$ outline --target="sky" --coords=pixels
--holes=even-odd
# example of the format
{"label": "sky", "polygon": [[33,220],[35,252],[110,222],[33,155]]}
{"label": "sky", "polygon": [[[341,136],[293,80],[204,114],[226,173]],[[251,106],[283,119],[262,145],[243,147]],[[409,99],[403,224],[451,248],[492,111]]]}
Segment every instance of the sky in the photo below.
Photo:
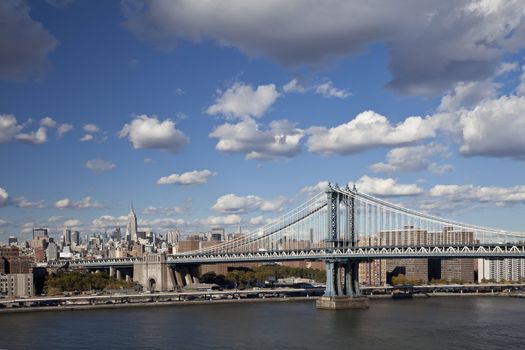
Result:
{"label": "sky", "polygon": [[271,221],[326,188],[328,182],[357,186],[358,190],[419,210],[469,223],[512,230],[525,231],[525,59],[525,8],[519,0],[395,1],[388,0],[266,1],[125,0],[121,1],[53,0],[41,1],[7,0],[0,3],[0,243],[11,235],[30,239],[33,227],[47,227],[56,233],[67,227],[90,233],[109,231],[125,223],[132,202],[139,219],[139,228],[163,232],[174,228],[185,232],[207,231],[212,227],[249,230]]}

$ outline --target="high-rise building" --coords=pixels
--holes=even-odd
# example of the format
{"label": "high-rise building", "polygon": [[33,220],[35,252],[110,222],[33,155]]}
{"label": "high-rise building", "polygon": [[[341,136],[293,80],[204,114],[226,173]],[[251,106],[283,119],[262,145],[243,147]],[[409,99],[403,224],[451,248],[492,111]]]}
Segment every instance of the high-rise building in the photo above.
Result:
{"label": "high-rise building", "polygon": [[71,245],[72,231],[71,229],[67,229],[67,227],[64,231],[63,235],[64,237],[64,241],[65,245]]}
{"label": "high-rise building", "polygon": [[0,274],[0,294],[7,296],[17,297],[22,296],[26,297],[34,295],[33,274],[31,273],[25,273],[21,274]]}
{"label": "high-rise building", "polygon": [[46,255],[47,261],[51,261],[59,259],[58,258],[58,249],[56,243],[52,242],[50,242],[46,250]]}
{"label": "high-rise building", "polygon": [[478,259],[477,263],[478,265],[478,282],[491,281],[497,282],[512,281],[521,281],[525,280],[525,259],[500,259],[496,260],[488,259]]}
{"label": "high-rise building", "polygon": [[17,237],[13,236],[9,236],[8,239],[8,244],[15,244],[19,241],[17,241]]}
{"label": "high-rise building", "polygon": [[49,236],[49,230],[46,228],[33,228],[33,239],[40,236],[47,237]]}
{"label": "high-rise building", "polygon": [[128,218],[126,234],[126,240],[127,240],[131,242],[137,242],[138,240],[138,232],[137,217],[134,211],[134,209],[132,205],[128,214]]}
{"label": "high-rise building", "polygon": [[71,240],[72,244],[79,245],[80,245],[80,235],[79,231],[73,231],[71,234]]}

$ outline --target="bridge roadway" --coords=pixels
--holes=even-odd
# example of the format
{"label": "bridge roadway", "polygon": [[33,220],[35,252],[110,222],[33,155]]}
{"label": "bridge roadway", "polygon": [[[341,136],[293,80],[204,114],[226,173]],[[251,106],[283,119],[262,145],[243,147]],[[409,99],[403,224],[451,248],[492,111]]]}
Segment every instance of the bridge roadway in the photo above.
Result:
{"label": "bridge roadway", "polygon": [[105,295],[89,295],[67,296],[45,297],[33,297],[13,299],[0,299],[0,305],[11,305],[16,304],[25,305],[29,305],[33,303],[50,304],[57,303],[63,305],[74,305],[99,304],[109,302],[118,303],[135,302],[160,301],[184,301],[189,299],[202,298],[206,299],[229,297],[236,298],[247,297],[251,296],[256,297],[260,295],[267,297],[274,295],[305,294],[324,291],[324,288],[312,288],[308,289],[296,288],[273,288],[271,289],[230,290],[218,291],[171,292],[141,293],[135,293],[131,294],[123,293],[117,293]]}
{"label": "bridge roadway", "polygon": [[[307,260],[348,259],[362,260],[377,259],[430,258],[484,258],[488,259],[525,258],[525,241],[518,244],[479,244],[457,245],[409,246],[380,246],[337,248],[324,248],[251,252],[201,253],[168,255],[166,262],[170,265],[210,264],[223,263],[262,262],[273,262]],[[47,263],[49,267],[59,267],[67,265],[71,267],[101,268],[116,267],[132,267],[134,263],[141,262],[142,258],[135,258],[82,260],[61,260]]]}

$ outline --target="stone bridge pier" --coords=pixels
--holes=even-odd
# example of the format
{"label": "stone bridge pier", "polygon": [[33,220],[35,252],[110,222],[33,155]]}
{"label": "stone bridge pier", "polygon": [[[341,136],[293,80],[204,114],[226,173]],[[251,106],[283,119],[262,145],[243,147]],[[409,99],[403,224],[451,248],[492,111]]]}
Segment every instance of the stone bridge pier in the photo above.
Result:
{"label": "stone bridge pier", "polygon": [[326,285],[325,294],[316,301],[316,307],[320,309],[330,309],[334,310],[341,309],[365,309],[369,307],[369,303],[368,298],[362,296],[359,286],[358,275],[359,275],[358,266],[358,261],[349,259],[345,260],[338,260],[330,259],[325,261],[326,273]]}
{"label": "stone bridge pier", "polygon": [[174,290],[176,286],[175,277],[172,270],[166,261],[166,256],[163,254],[155,254],[152,253],[144,255],[142,261],[137,261],[133,263],[133,281],[142,285],[144,290],[153,292],[156,291],[170,291]]}

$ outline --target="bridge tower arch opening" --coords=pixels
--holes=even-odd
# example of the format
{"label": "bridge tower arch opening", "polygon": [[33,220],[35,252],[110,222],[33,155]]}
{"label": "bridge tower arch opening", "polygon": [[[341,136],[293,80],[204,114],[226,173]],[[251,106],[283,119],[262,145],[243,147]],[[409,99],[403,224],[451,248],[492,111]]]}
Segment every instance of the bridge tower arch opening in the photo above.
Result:
{"label": "bridge tower arch opening", "polygon": [[154,278],[149,278],[147,287],[148,291],[153,292],[156,290],[156,282]]}

